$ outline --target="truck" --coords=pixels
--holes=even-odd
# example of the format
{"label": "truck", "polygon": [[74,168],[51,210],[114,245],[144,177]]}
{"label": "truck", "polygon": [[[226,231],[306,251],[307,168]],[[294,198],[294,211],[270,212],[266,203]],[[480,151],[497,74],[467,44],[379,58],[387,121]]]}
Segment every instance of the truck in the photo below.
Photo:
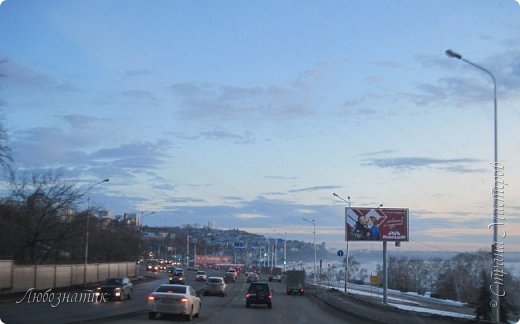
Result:
{"label": "truck", "polygon": [[283,271],[282,273],[282,268],[277,267],[273,267],[275,268],[272,268],[269,276],[269,281],[276,281],[280,282],[282,281],[282,277]]}
{"label": "truck", "polygon": [[297,294],[302,295],[304,294],[305,282],[305,277],[306,275],[304,270],[289,270],[286,272],[287,294],[290,295],[294,293],[299,293]]}

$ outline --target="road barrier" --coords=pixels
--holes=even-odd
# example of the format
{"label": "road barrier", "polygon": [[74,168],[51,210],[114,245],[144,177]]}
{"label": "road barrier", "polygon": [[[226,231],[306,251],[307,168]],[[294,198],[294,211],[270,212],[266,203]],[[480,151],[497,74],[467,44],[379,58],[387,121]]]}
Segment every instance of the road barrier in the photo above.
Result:
{"label": "road barrier", "polygon": [[[11,260],[0,260],[0,294],[7,293],[23,292],[33,288],[37,290],[42,290],[52,288],[60,288],[76,286],[95,283],[99,282],[109,277],[126,276],[133,277],[137,276],[138,266],[135,262],[99,263],[84,264],[37,265],[17,265]],[[86,283],[84,282],[86,277]]]}

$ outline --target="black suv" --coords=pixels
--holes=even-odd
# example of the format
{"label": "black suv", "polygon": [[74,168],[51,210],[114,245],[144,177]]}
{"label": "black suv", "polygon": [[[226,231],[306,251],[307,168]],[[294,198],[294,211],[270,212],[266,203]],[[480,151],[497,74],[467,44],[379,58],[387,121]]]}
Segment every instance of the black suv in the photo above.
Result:
{"label": "black suv", "polygon": [[256,282],[250,284],[248,291],[246,295],[246,307],[249,308],[251,304],[267,304],[268,308],[272,308],[272,291],[268,283],[264,282]]}

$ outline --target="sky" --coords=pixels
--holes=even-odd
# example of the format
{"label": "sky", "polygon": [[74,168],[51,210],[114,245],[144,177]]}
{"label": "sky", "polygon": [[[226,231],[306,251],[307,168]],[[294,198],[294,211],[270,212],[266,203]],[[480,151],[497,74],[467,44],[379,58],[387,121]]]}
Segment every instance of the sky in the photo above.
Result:
{"label": "sky", "polygon": [[[313,225],[302,218],[316,221],[316,242],[325,242],[329,247],[344,248],[344,202],[332,195],[333,191],[357,207],[408,208],[410,240],[397,249],[448,251],[489,250],[491,242],[494,137],[493,86],[490,76],[461,60],[447,57],[444,50],[452,49],[468,60],[491,70],[497,81],[498,160],[504,168],[504,220],[499,232],[506,251],[520,251],[520,132],[520,5],[513,0],[403,1],[133,1],[88,0],[68,1],[7,0],[0,3],[0,110],[17,170],[60,169],[66,178],[88,186],[108,177],[110,181],[91,188],[91,201],[115,214],[136,213],[143,215],[142,223],[153,226],[207,225],[212,220],[219,229],[235,228],[272,237],[313,241]],[[381,248],[381,243],[352,243],[350,248]]]}

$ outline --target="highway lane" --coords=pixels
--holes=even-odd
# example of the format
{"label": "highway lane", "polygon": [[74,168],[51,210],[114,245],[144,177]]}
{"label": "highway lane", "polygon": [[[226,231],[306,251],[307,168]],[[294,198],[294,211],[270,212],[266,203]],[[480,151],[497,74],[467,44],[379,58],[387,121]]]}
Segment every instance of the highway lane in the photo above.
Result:
{"label": "highway lane", "polygon": [[[193,323],[246,323],[256,324],[263,323],[276,324],[299,323],[303,324],[312,323],[358,323],[354,321],[347,321],[341,312],[334,311],[317,303],[315,299],[309,296],[300,296],[296,295],[288,296],[285,292],[285,283],[270,282],[273,291],[273,308],[269,309],[264,306],[257,306],[245,307],[245,294],[249,285],[245,281],[245,276],[240,276],[238,282],[228,284],[227,297],[211,296],[202,296],[202,311],[199,318],[194,318]],[[170,323],[185,320],[176,316],[158,317],[151,321],[148,317],[147,312],[127,316],[119,316],[96,321],[98,323]],[[203,287],[200,282],[191,284],[197,289]],[[210,271],[210,275],[215,274]]]}
{"label": "highway lane", "polygon": [[[287,296],[285,292],[285,283],[269,283],[274,290],[273,297],[273,310],[263,306],[253,306],[249,309],[245,307],[245,296],[248,285],[245,281],[245,276],[241,275],[237,283],[228,284],[227,297],[211,296],[201,296],[203,305],[200,318],[194,319],[194,323],[242,323],[246,321],[251,324],[262,323],[274,324],[279,323],[355,323],[344,319],[340,312],[335,312],[328,308],[318,304],[315,299],[309,296]],[[15,300],[3,300],[0,305],[0,319],[5,323],[77,323],[81,322],[102,323],[168,323],[185,320],[177,317],[159,317],[150,322],[146,309],[146,297],[159,284],[168,282],[167,273],[157,273],[154,280],[137,284],[134,288],[134,298],[130,300],[101,303],[63,303],[56,307],[51,307],[51,303],[31,303],[23,302],[17,304]],[[185,271],[188,284],[192,285],[196,290],[201,290],[205,285],[201,282],[195,282],[194,277],[195,272]],[[223,271],[208,270],[208,276],[214,275],[223,276]]]}

